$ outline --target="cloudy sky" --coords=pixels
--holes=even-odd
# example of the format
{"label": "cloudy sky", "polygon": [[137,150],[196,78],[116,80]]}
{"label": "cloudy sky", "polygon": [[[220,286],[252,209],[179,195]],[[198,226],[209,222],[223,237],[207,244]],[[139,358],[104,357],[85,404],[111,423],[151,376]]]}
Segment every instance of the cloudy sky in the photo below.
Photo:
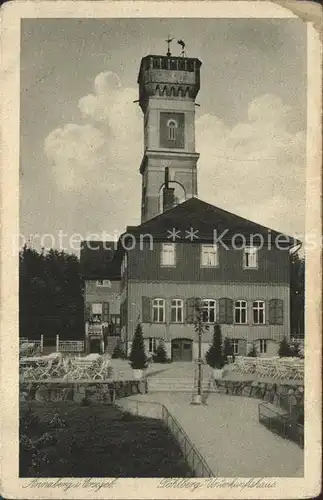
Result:
{"label": "cloudy sky", "polygon": [[[141,179],[138,171],[143,151],[143,121],[140,107],[132,102],[138,98],[137,76],[141,58],[149,53],[164,54],[166,50],[165,38],[169,35],[186,40],[188,55],[202,60],[201,89],[196,101],[201,105],[196,114],[196,144],[200,157],[198,168],[199,197],[210,203],[288,234],[304,233],[305,193],[306,71],[306,25],[300,20],[230,19],[30,19],[22,22],[21,53],[21,211],[20,229],[25,238],[34,235],[34,244],[38,246],[37,235],[52,234],[57,247],[59,230],[70,237],[77,232],[84,238],[105,232],[113,236],[123,231],[126,225],[140,224]],[[179,55],[181,46],[174,44],[173,55]],[[65,236],[63,246],[70,247]]]}

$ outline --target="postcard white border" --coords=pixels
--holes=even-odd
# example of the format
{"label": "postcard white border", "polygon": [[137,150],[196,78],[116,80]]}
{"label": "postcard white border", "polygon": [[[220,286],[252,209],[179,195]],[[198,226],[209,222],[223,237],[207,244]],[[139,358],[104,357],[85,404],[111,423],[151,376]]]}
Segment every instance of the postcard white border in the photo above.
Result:
{"label": "postcard white border", "polygon": [[321,225],[322,147],[321,113],[322,101],[321,85],[322,79],[320,34],[308,23],[308,120],[307,143],[308,150],[306,232],[319,231],[320,245],[307,253],[306,276],[306,364],[305,370],[306,398],[305,478],[277,478],[277,489],[250,489],[242,491],[235,489],[201,489],[191,492],[186,489],[157,489],[158,479],[121,479],[116,488],[93,492],[80,488],[71,489],[64,493],[61,489],[50,489],[24,488],[31,480],[18,478],[18,255],[14,243],[19,233],[19,134],[20,18],[55,18],[156,17],[295,18],[296,14],[284,7],[267,1],[163,2],[124,1],[110,2],[59,1],[55,2],[23,2],[15,1],[3,5],[1,9],[2,33],[2,57],[4,72],[3,100],[1,120],[2,141],[3,145],[1,179],[1,304],[1,386],[2,480],[1,494],[6,498],[73,498],[77,499],[94,498],[213,498],[303,498],[315,496],[320,491],[321,439],[321,334],[322,330],[321,313],[322,268],[321,264]]}

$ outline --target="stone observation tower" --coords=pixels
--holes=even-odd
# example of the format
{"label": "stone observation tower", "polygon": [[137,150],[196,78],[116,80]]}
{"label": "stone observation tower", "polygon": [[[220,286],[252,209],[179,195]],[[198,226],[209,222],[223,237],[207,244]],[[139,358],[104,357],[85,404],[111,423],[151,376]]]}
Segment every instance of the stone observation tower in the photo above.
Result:
{"label": "stone observation tower", "polygon": [[139,103],[144,115],[144,152],[140,168],[140,172],[142,176],[142,192],[141,221],[144,222],[173,206],[187,199],[197,196],[197,163],[199,155],[195,150],[195,100],[200,88],[200,68],[202,63],[198,59],[185,57],[184,49],[180,57],[171,56],[169,49],[166,56],[150,55],[142,58],[138,77],[139,91]]}

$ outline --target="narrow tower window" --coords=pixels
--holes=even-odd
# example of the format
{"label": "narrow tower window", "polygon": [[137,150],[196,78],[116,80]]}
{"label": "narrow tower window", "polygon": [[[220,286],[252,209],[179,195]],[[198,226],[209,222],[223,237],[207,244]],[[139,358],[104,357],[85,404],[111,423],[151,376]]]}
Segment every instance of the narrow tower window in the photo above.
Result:
{"label": "narrow tower window", "polygon": [[176,134],[177,128],[178,126],[176,121],[172,119],[167,122],[168,132],[168,139],[172,141],[175,141],[176,139]]}

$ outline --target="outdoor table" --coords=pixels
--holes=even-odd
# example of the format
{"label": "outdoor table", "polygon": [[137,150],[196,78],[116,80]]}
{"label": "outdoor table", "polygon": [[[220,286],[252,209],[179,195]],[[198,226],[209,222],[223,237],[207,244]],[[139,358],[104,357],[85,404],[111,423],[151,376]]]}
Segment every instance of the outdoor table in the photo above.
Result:
{"label": "outdoor table", "polygon": [[29,365],[36,364],[44,362],[46,363],[46,361],[47,361],[45,356],[35,356],[31,357],[22,357],[19,362],[20,364],[25,365]]}

